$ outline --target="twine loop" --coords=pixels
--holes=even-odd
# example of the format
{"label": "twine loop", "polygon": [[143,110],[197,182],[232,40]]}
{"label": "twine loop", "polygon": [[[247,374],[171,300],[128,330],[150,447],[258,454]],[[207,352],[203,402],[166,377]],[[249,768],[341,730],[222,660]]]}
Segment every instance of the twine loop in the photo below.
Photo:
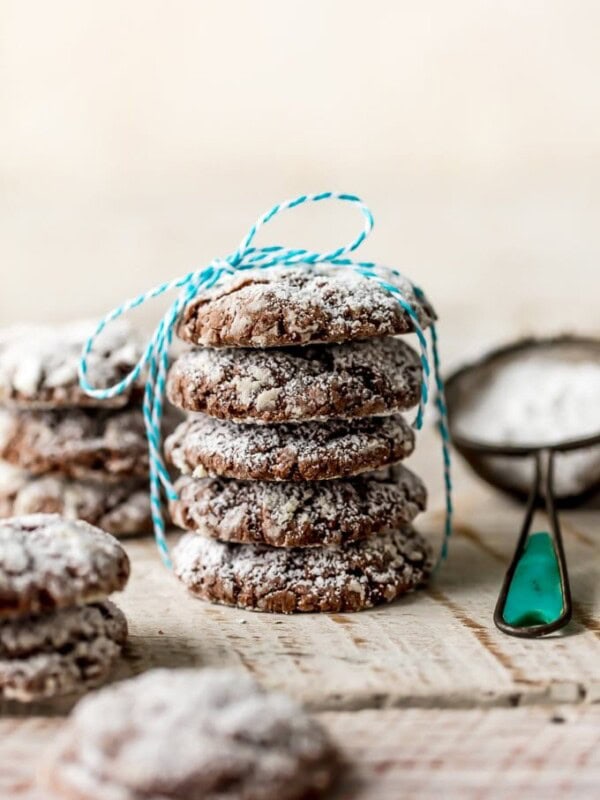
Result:
{"label": "twine loop", "polygon": [[[112,398],[125,392],[139,380],[144,370],[148,369],[142,408],[150,455],[150,497],[155,538],[163,560],[167,566],[171,566],[162,510],[162,493],[169,500],[177,500],[177,495],[162,456],[161,431],[169,351],[177,321],[187,304],[199,295],[217,285],[223,277],[237,275],[245,270],[300,266],[307,267],[323,264],[349,269],[377,283],[393,295],[410,319],[419,343],[422,374],[420,402],[413,426],[420,430],[429,396],[428,380],[431,372],[428,343],[414,307],[397,286],[390,282],[390,274],[407,282],[419,300],[425,300],[425,294],[396,270],[382,267],[373,262],[357,261],[349,256],[361,246],[372,230],[375,221],[371,212],[358,196],[343,193],[324,192],[317,194],[303,195],[274,206],[259,218],[244,237],[237,250],[228,256],[214,258],[209,265],[157,286],[125,302],[107,314],[98,324],[84,346],[79,367],[80,385],[87,394],[99,400]],[[359,210],[363,218],[363,227],[359,234],[348,244],[323,253],[302,248],[293,248],[276,245],[256,247],[253,243],[259,230],[281,212],[307,204],[335,200],[351,204]],[[148,301],[174,290],[180,291],[159,322],[136,365],[123,379],[109,387],[100,389],[91,385],[88,378],[88,359],[97,338],[109,323]],[[446,503],[446,519],[443,543],[438,563],[446,557],[452,526],[452,513],[449,438],[443,383],[441,378],[436,326],[432,321],[430,328],[433,370],[436,386],[435,402],[438,410],[443,455]]]}

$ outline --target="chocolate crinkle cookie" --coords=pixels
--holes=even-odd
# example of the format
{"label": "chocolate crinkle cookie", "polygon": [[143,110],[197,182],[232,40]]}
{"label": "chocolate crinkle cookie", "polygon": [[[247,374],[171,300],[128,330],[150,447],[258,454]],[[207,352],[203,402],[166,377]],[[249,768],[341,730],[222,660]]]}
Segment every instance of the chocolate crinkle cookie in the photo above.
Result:
{"label": "chocolate crinkle cookie", "polygon": [[66,799],[105,800],[256,800],[315,800],[333,783],[338,763],[336,753],[323,728],[287,696],[265,691],[245,673],[225,670],[155,670],[95,693],[79,702],[45,759],[40,775],[44,786]]}
{"label": "chocolate crinkle cookie", "polygon": [[0,517],[41,513],[48,514],[59,514],[68,519],[81,519],[117,536],[128,536],[148,532],[152,527],[150,503],[146,479],[139,480],[103,483],[96,481],[77,481],[55,474],[32,477],[22,470],[0,462]]}
{"label": "chocolate crinkle cookie", "polygon": [[127,622],[122,612],[110,600],[68,608],[49,614],[0,621],[0,698],[28,702],[58,695],[73,694],[96,686],[107,678],[127,636]]}
{"label": "chocolate crinkle cookie", "polygon": [[27,615],[40,614],[74,605],[92,602],[124,587],[130,572],[129,559],[119,542],[111,535],[82,521],[67,520],[57,515],[35,514],[0,521],[0,620]]}
{"label": "chocolate crinkle cookie", "polygon": [[[350,270],[321,266],[305,268],[275,268],[247,271],[189,303],[179,322],[177,332],[182,339],[191,343],[214,347],[269,347],[316,343],[334,343],[408,333],[414,329],[411,319],[392,294],[377,283]],[[404,299],[412,306],[421,326],[426,328],[436,316],[427,301],[417,297],[411,283],[386,271],[383,278],[399,289]]]}
{"label": "chocolate crinkle cookie", "polygon": [[[79,385],[78,368],[83,346],[96,327],[93,321],[79,321],[61,325],[19,325],[0,331],[0,404],[32,409],[53,408],[65,406],[124,406],[128,401],[130,392],[100,401],[87,395]],[[88,358],[88,378],[95,387],[104,388],[121,380],[136,364],[141,354],[140,346],[130,327],[124,321],[112,322],[98,338]]]}
{"label": "chocolate crinkle cookie", "polygon": [[178,499],[170,502],[171,518],[176,525],[223,541],[269,545],[276,547],[309,547],[338,545],[365,538],[408,525],[426,505],[426,490],[421,480],[401,464],[391,468],[337,481],[292,482],[240,481],[224,478],[195,479],[187,476],[179,479],[176,484]]}
{"label": "chocolate crinkle cookie", "polygon": [[167,389],[168,397],[173,404],[188,411],[203,412],[220,419],[271,423],[317,419],[361,417],[393,413],[411,408],[419,402],[421,378],[421,365],[417,353],[402,340],[389,337],[345,344],[257,350],[197,348],[186,353],[176,360],[170,371]]}
{"label": "chocolate crinkle cookie", "polygon": [[303,481],[331,479],[350,476],[393,464],[410,455],[414,446],[414,434],[402,416],[363,418],[356,420],[330,420],[326,422],[308,422],[303,424],[245,425],[219,420],[203,415],[194,415],[180,425],[165,442],[165,452],[171,463],[183,473],[201,477],[216,475],[246,480]]}
{"label": "chocolate crinkle cookie", "polygon": [[104,409],[68,409],[48,411],[0,411],[0,458],[35,475],[51,472],[58,472],[74,479],[110,481],[145,477],[148,473],[148,450],[142,414],[139,408],[128,408],[112,412]]}
{"label": "chocolate crinkle cookie", "polygon": [[210,601],[257,611],[281,613],[308,612],[345,612],[358,611],[392,601],[423,584],[431,571],[431,550],[423,538],[410,527],[339,547],[303,548],[277,548],[255,545],[226,543],[194,533],[185,534],[173,551],[174,572],[192,594]]}

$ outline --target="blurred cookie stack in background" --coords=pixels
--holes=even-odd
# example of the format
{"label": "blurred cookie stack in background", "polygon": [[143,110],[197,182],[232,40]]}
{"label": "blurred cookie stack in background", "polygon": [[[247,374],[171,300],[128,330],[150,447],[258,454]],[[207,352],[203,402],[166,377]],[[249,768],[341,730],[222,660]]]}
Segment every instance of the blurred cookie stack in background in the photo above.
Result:
{"label": "blurred cookie stack in background", "polygon": [[[151,517],[147,486],[148,459],[139,388],[106,401],[99,401],[86,395],[79,385],[77,371],[83,345],[96,325],[91,322],[75,322],[60,326],[22,325],[0,331],[0,515],[4,517],[34,513],[58,513],[69,519],[82,519],[120,537],[151,531]],[[136,363],[140,354],[139,344],[128,325],[118,322],[110,325],[99,339],[89,359],[90,381],[99,388],[105,388],[121,380]]]}
{"label": "blurred cookie stack in background", "polygon": [[[399,463],[414,450],[414,434],[401,413],[418,405],[421,386],[420,356],[396,335],[412,332],[410,319],[391,294],[371,281],[345,270],[318,267],[309,270],[277,268],[251,272],[189,303],[178,325],[179,337],[197,346],[176,360],[169,373],[167,392],[171,402],[189,416],[165,442],[166,459],[182,473],[176,485],[179,497],[169,507],[174,523],[191,531],[183,536],[172,554],[176,574],[192,593],[209,600],[256,610],[288,613],[302,611],[355,611],[393,600],[425,582],[431,567],[431,549],[410,523],[425,506],[427,492],[419,478]],[[416,312],[422,327],[429,325],[435,314],[425,301],[418,300],[409,284],[392,277]]]}

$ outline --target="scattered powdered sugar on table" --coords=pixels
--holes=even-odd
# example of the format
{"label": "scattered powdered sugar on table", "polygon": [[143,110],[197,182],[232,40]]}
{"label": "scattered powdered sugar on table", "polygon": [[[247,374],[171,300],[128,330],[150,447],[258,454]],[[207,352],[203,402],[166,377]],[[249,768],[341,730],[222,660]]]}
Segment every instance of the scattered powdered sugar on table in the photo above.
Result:
{"label": "scattered powdered sugar on table", "polygon": [[600,432],[600,363],[570,362],[549,353],[535,353],[512,359],[487,371],[477,388],[462,397],[455,419],[454,431],[470,439],[490,444],[525,445],[545,446],[568,440],[589,437]]}

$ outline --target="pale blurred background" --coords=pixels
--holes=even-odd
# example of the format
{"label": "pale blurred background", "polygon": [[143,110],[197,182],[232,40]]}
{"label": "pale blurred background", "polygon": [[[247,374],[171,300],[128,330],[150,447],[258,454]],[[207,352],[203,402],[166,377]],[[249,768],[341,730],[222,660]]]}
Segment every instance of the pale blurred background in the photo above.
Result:
{"label": "pale blurred background", "polygon": [[[2,323],[29,318],[55,319],[100,314],[130,295],[233,250],[252,221],[275,202],[301,193],[335,189],[361,194],[376,215],[376,229],[361,253],[402,269],[427,289],[442,318],[442,343],[448,363],[521,333],[572,329],[600,333],[600,46],[600,3],[580,0],[467,0],[420,2],[396,0],[265,0],[217,2],[133,0],[0,0],[0,311]],[[359,221],[351,211],[322,207],[293,214],[264,231],[262,240],[314,247],[336,246],[350,237]]]}

